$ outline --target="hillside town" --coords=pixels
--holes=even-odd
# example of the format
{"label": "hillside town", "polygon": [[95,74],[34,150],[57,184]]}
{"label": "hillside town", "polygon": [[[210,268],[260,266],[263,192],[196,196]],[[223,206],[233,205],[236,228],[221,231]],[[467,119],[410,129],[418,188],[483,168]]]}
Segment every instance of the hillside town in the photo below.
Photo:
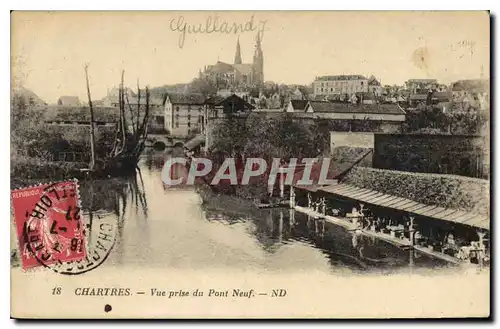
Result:
{"label": "hillside town", "polygon": [[[98,145],[109,148],[116,125],[122,113],[133,126],[132,106],[148,108],[148,146],[161,150],[181,146],[186,154],[198,156],[217,153],[240,157],[281,155],[285,158],[328,157],[332,159],[328,175],[338,183],[332,186],[313,185],[304,187],[279,184],[268,191],[236,193],[244,198],[260,198],[261,204],[274,205],[285,203],[310,217],[336,222],[333,216],[351,218],[342,225],[400,246],[407,246],[452,263],[469,262],[485,264],[489,261],[489,199],[490,155],[489,150],[490,82],[485,73],[473,80],[465,79],[445,84],[433,78],[422,79],[410,77],[401,85],[387,85],[374,75],[340,74],[332,66],[303,85],[280,84],[265,80],[265,50],[261,38],[256,35],[252,62],[244,63],[239,38],[235,40],[234,60],[204,65],[190,83],[152,87],[147,90],[112,86],[103,99],[93,100],[94,122],[98,132]],[[13,93],[13,110],[31,108],[47,128],[43,134],[53,133],[60,137],[25,138],[12,148],[20,163],[14,163],[11,172],[12,177],[26,176],[28,166],[25,159],[43,158],[45,163],[87,163],[91,157],[85,138],[89,124],[88,102],[71,95],[61,95],[56,104],[48,104],[27,88]],[[44,174],[58,170],[43,167]],[[31,178],[40,174],[30,171]]]}

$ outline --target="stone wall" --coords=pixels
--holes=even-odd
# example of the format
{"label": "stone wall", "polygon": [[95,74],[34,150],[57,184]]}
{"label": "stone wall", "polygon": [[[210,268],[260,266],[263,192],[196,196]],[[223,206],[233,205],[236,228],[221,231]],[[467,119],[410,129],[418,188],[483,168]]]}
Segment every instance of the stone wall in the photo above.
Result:
{"label": "stone wall", "polygon": [[330,150],[332,150],[336,147],[344,146],[366,148],[374,148],[374,133],[368,132],[345,132],[331,131],[330,134]]}
{"label": "stone wall", "polygon": [[489,167],[487,166],[488,154],[485,150],[487,145],[482,137],[477,136],[455,135],[406,134],[376,134],[373,162],[375,168],[415,172],[431,173],[452,174],[481,178],[489,178]]}

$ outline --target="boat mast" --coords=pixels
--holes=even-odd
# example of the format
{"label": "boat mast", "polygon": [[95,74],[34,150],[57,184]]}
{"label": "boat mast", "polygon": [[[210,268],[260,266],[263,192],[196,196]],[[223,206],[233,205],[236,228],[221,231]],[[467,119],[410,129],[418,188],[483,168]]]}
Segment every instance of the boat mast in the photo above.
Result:
{"label": "boat mast", "polygon": [[90,170],[91,172],[94,168],[95,164],[95,145],[94,124],[94,115],[92,102],[91,97],[89,82],[88,73],[88,64],[85,64],[85,71],[88,99],[90,111],[90,134],[91,154]]}
{"label": "boat mast", "polygon": [[122,70],[121,75],[121,81],[120,88],[121,92],[120,103],[120,120],[122,136],[122,143],[121,141],[122,146],[120,152],[118,153],[122,153],[126,146],[126,140],[127,136],[126,134],[125,111],[125,97],[124,92],[125,94],[124,83],[124,70]]}

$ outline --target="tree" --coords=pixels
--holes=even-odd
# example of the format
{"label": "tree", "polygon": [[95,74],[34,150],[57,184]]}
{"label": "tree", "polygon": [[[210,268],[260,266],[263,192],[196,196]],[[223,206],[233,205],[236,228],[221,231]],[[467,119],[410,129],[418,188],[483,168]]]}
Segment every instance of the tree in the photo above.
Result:
{"label": "tree", "polygon": [[201,94],[206,97],[217,93],[217,87],[215,83],[214,83],[210,80],[202,78],[196,78],[189,84],[188,88],[188,92],[191,93],[197,93]]}

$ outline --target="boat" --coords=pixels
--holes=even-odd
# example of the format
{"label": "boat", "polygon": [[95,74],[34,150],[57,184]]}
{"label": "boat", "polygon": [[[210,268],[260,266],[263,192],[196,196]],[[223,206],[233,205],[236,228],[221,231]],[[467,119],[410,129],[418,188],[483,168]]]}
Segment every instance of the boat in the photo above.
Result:
{"label": "boat", "polygon": [[[90,134],[91,160],[88,168],[81,170],[84,173],[96,177],[102,177],[125,176],[135,174],[140,155],[144,149],[148,134],[149,108],[149,102],[150,96],[148,88],[146,86],[146,101],[144,114],[141,120],[141,107],[140,98],[141,92],[138,85],[138,95],[137,112],[134,118],[134,111],[124,90],[124,71],[122,71],[119,92],[119,111],[120,115],[117,130],[113,147],[111,151],[105,159],[96,159],[95,144],[95,128],[94,111],[91,96],[88,72],[88,65],[85,65],[85,71],[87,91],[90,114]],[[125,111],[126,104],[130,111],[130,126],[127,122]]]}

